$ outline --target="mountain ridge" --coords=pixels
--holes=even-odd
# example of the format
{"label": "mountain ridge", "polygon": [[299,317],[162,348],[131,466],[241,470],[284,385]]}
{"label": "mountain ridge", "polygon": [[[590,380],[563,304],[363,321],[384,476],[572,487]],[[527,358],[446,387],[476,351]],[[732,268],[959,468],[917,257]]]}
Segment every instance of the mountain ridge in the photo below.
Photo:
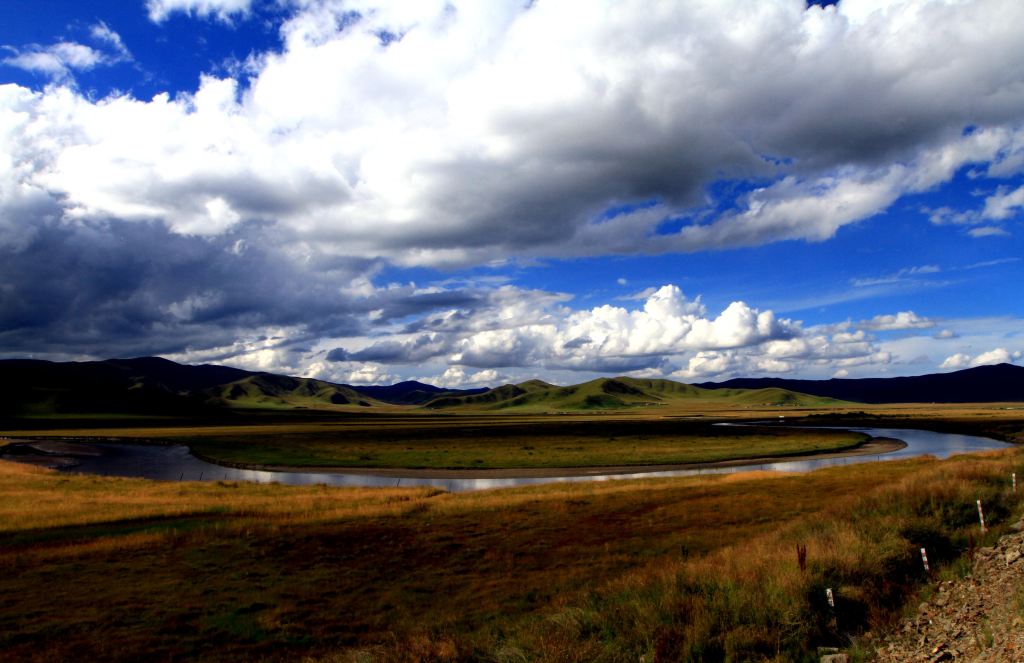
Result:
{"label": "mountain ridge", "polygon": [[694,385],[707,389],[751,389],[775,387],[812,395],[871,404],[906,402],[935,403],[1008,402],[1024,401],[1024,367],[1004,363],[995,365],[974,367],[953,372],[883,378],[835,378],[828,380],[810,380],[779,378],[737,378],[721,382],[704,382]]}
{"label": "mountain ridge", "polygon": [[82,362],[54,362],[30,359],[0,360],[0,415],[48,416],[72,413],[201,414],[251,409],[301,409],[330,410],[392,406],[437,410],[458,409],[529,412],[607,410],[659,406],[681,401],[742,406],[828,406],[849,403],[942,402],[1024,402],[1024,367],[1007,364],[977,367],[953,372],[902,377],[816,380],[777,378],[738,378],[726,381],[687,384],[670,380],[625,377],[601,378],[574,385],[559,386],[537,379],[485,389],[450,389],[410,380],[390,385],[353,386],[309,378],[287,376],[211,364],[184,365],[157,356]]}

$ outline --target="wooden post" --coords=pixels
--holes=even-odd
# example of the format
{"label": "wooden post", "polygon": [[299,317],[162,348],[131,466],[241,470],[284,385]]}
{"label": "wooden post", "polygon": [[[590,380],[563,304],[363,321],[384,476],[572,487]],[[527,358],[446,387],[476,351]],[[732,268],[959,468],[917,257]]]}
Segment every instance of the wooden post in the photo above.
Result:
{"label": "wooden post", "polygon": [[986,531],[986,528],[981,500],[980,499],[976,501],[979,518],[980,524],[980,528],[983,535]]}
{"label": "wooden post", "polygon": [[928,560],[926,550],[923,546],[920,550],[924,568],[926,572],[930,573],[930,569]]}

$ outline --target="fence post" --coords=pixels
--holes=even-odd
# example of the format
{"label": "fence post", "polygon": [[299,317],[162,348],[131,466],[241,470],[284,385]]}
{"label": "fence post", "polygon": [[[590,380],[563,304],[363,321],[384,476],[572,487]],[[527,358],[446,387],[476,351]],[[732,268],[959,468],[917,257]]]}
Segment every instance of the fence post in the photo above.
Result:
{"label": "fence post", "polygon": [[924,569],[927,573],[930,573],[930,569],[928,560],[926,550],[923,546],[920,550],[923,563]]}
{"label": "fence post", "polygon": [[981,500],[980,499],[976,501],[979,518],[980,524],[980,528],[983,535],[986,531],[986,528],[983,511]]}

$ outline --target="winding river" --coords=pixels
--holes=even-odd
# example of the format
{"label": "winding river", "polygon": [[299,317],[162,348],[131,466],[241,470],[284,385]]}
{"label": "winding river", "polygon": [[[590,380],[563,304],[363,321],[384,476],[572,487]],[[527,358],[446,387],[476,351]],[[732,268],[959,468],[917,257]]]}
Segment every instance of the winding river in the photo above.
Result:
{"label": "winding river", "polygon": [[892,438],[904,441],[907,447],[882,454],[756,463],[723,467],[678,469],[662,471],[642,471],[612,474],[597,468],[590,473],[566,476],[479,478],[432,478],[404,476],[400,468],[386,476],[351,473],[295,471],[273,471],[229,468],[204,461],[192,455],[187,447],[181,445],[159,446],[87,442],[87,446],[99,452],[92,455],[75,455],[76,464],[66,471],[116,476],[137,477],[159,480],[227,480],[296,485],[369,486],[432,486],[458,492],[546,483],[687,476],[696,474],[729,473],[757,469],[793,472],[803,472],[829,466],[902,459],[926,455],[945,458],[954,454],[1008,448],[1010,444],[982,437],[910,429],[852,428],[873,437]]}

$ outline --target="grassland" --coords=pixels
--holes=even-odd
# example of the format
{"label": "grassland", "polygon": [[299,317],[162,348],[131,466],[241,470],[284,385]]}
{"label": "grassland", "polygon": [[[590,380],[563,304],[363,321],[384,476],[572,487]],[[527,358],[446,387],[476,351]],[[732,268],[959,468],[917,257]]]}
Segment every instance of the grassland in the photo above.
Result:
{"label": "grassland", "polygon": [[525,468],[615,467],[717,462],[734,460],[797,456],[851,451],[869,438],[864,434],[835,430],[799,430],[749,426],[718,427],[709,422],[654,418],[586,418],[489,416],[457,417],[421,415],[408,417],[371,417],[288,424],[256,424],[232,426],[166,426],[95,429],[65,429],[15,432],[20,436],[94,438],[186,444],[200,457],[230,465],[293,467],[470,469]]}
{"label": "grassland", "polygon": [[[164,483],[65,474],[0,462],[0,660],[205,660],[416,661],[513,661],[802,660],[819,644],[842,644],[888,624],[915,586],[925,580],[916,549],[927,545],[932,563],[951,573],[971,534],[980,542],[974,500],[983,499],[992,537],[1020,512],[1020,500],[1007,489],[1010,471],[1024,475],[1024,452],[1015,450],[941,462],[927,459],[837,468],[792,477],[766,474],[546,486],[455,495],[427,489],[342,489],[223,483]],[[797,543],[808,546],[806,571],[799,570],[794,550]],[[825,605],[825,587],[837,593],[835,611]]]}
{"label": "grassland", "polygon": [[[385,412],[338,413],[303,411],[238,413],[220,423],[202,420],[88,419],[16,420],[0,431],[0,436],[97,438],[154,443],[183,443],[208,460],[240,466],[462,469],[586,467],[619,467],[716,462],[725,460],[789,456],[844,451],[858,444],[864,437],[838,431],[777,431],[779,415],[795,426],[860,426],[917,428],[988,436],[1011,442],[1024,442],[1024,406],[1017,404],[900,405],[823,407],[738,407],[734,404],[698,409],[691,403],[678,402],[671,407],[637,408],[628,412],[581,413],[558,415],[509,412],[461,413],[418,411],[408,408]],[[772,427],[724,427],[711,425],[723,421],[759,421],[774,420]]]}
{"label": "grassland", "polygon": [[201,456],[223,463],[315,467],[466,469],[630,466],[717,462],[729,460],[800,455],[849,450],[869,439],[867,435],[842,431],[814,430],[798,431],[751,427],[717,427],[702,423],[670,421],[603,421],[526,423],[482,421],[443,426],[344,427],[329,431],[244,435],[177,438]]}

